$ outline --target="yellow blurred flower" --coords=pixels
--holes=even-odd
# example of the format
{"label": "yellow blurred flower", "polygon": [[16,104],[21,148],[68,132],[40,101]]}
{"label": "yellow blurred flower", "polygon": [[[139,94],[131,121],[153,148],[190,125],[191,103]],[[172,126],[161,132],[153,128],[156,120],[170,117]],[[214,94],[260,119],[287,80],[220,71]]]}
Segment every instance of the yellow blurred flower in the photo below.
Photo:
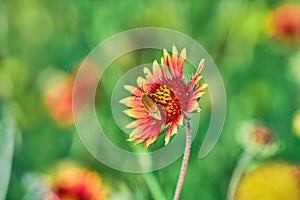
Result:
{"label": "yellow blurred flower", "polygon": [[106,195],[107,191],[105,187],[101,184],[101,180],[99,176],[96,172],[80,168],[69,168],[59,172],[51,178],[50,183],[50,190],[48,194],[42,199],[47,200],[102,200],[106,199]]}
{"label": "yellow blurred flower", "polygon": [[245,175],[241,180],[237,188],[234,200],[300,200],[300,171],[299,167],[289,164],[282,162],[269,162],[262,165]]}

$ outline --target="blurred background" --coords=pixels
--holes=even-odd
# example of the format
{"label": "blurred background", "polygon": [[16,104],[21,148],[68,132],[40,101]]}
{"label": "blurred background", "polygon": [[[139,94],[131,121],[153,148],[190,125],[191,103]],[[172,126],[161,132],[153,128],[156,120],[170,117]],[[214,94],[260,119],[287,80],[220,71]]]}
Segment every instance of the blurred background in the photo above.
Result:
{"label": "blurred background", "polygon": [[[144,174],[129,174],[112,169],[100,163],[90,155],[80,141],[75,128],[72,116],[72,87],[77,68],[88,53],[102,41],[115,34],[133,28],[151,26],[169,28],[179,31],[191,37],[202,45],[212,57],[219,69],[225,83],[227,98],[227,117],[220,140],[207,158],[200,160],[198,154],[210,117],[209,99],[208,95],[199,101],[203,110],[199,133],[192,144],[190,160],[180,199],[223,200],[237,191],[235,196],[228,199],[270,199],[275,200],[300,199],[300,156],[299,152],[300,142],[300,5],[299,1],[273,1],[249,0],[237,1],[228,0],[216,1],[152,1],[148,3],[141,1],[128,1],[68,0],[64,1],[20,0],[0,0],[0,6],[0,151],[0,199],[172,199],[181,163],[181,158],[164,169]],[[106,106],[118,78],[132,67],[159,59],[162,53],[133,52],[116,61],[98,86],[95,104],[109,115],[111,111]],[[133,147],[132,143],[125,142],[127,137],[115,124],[113,118],[102,117],[112,134],[111,139],[121,147],[129,149]],[[256,192],[255,187],[263,188]]]}

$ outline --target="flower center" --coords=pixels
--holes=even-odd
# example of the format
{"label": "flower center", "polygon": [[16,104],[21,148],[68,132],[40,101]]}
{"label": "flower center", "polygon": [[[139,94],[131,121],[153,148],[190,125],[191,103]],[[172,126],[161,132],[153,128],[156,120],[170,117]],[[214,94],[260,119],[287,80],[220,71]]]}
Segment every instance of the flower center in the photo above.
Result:
{"label": "flower center", "polygon": [[151,96],[154,102],[157,104],[161,105],[164,110],[165,110],[166,114],[166,124],[167,124],[177,118],[179,114],[181,114],[182,111],[181,110],[180,104],[173,91],[169,89],[166,85],[160,85],[155,91]]}
{"label": "flower center", "polygon": [[267,129],[263,127],[257,127],[252,131],[251,135],[252,139],[256,142],[263,145],[269,145],[273,143],[274,141],[272,140],[274,140],[271,132]]}

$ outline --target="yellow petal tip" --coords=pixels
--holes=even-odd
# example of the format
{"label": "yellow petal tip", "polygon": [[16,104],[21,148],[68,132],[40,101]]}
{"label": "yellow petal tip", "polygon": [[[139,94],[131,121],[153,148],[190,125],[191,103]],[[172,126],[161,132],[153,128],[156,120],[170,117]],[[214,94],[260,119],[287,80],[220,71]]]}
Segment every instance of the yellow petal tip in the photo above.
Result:
{"label": "yellow petal tip", "polygon": [[186,59],[186,48],[183,48],[180,54],[180,57],[184,59],[185,61]]}

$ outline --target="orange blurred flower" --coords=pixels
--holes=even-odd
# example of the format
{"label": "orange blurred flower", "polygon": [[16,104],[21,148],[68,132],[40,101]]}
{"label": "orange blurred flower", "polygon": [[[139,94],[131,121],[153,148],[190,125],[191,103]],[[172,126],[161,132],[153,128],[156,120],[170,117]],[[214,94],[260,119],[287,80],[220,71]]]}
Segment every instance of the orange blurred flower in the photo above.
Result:
{"label": "orange blurred flower", "polygon": [[[73,124],[73,115],[72,108],[73,98],[72,100],[73,94],[73,89],[76,73],[77,71],[63,80],[59,82],[54,84],[45,92],[44,97],[44,102],[47,109],[49,113],[59,125],[68,125]],[[80,99],[77,99],[76,103],[80,110],[87,104],[90,97],[91,90],[97,81],[99,71],[94,64],[88,61],[84,61],[86,62],[86,66],[81,73],[81,77],[78,81],[78,86],[77,90],[79,91],[80,95]]]}
{"label": "orange blurred flower", "polygon": [[97,173],[89,170],[78,168],[72,168],[61,171],[53,177],[50,182],[50,192],[42,199],[47,200],[102,200],[106,199],[107,189],[101,184],[101,180]]}
{"label": "orange blurred flower", "polygon": [[285,4],[280,6],[272,12],[269,18],[269,26],[271,34],[275,37],[279,39],[287,40],[292,41],[300,41],[300,5],[296,4]]}
{"label": "orange blurred flower", "polygon": [[50,114],[59,124],[64,125],[72,124],[73,122],[72,105],[72,100],[73,80],[69,78],[61,82],[54,85],[48,90],[46,92],[44,98],[45,105],[48,110]]}

